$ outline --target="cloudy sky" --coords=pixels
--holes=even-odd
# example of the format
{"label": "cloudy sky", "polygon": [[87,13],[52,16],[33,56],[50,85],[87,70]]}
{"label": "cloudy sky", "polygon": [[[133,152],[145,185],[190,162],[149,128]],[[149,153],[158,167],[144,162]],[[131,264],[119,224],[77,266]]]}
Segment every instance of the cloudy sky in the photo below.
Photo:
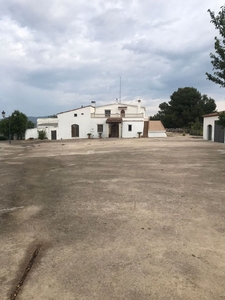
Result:
{"label": "cloudy sky", "polygon": [[217,0],[93,0],[2,0],[0,4],[0,70],[1,74],[0,87],[0,109],[5,110],[7,115],[12,113],[15,108],[30,116],[41,116],[55,113],[89,104],[94,100],[100,105],[113,102],[119,97],[119,84],[121,75],[122,91],[122,102],[133,103],[140,97],[147,109],[148,115],[152,115],[158,111],[158,106],[161,102],[169,101],[170,95],[180,87],[193,86],[201,92],[215,99],[219,110],[225,109],[225,90],[206,79],[205,72],[211,72],[212,68],[209,57],[209,53],[214,51],[214,36],[218,34],[210,20],[208,9],[218,12],[224,1]]}

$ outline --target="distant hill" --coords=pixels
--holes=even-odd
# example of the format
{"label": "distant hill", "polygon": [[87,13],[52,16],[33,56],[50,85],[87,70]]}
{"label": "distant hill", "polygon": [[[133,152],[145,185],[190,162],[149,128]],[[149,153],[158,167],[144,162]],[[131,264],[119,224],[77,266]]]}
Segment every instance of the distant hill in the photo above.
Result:
{"label": "distant hill", "polygon": [[28,120],[32,121],[35,125],[36,127],[37,121],[37,120],[39,117],[28,116],[28,118],[27,116]]}

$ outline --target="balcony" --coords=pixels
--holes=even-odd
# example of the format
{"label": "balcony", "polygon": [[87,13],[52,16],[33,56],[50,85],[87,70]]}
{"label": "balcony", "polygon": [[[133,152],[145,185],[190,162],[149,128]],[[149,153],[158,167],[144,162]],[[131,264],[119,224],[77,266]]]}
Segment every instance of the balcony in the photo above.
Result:
{"label": "balcony", "polygon": [[126,118],[143,118],[144,116],[144,114],[143,113],[139,113],[138,115],[138,113],[134,114],[136,113],[130,114],[126,113],[124,116],[123,114],[121,115],[120,113],[112,114],[108,115],[110,114],[101,114],[91,113],[91,118],[114,118],[112,117],[118,118],[122,117],[123,119]]}

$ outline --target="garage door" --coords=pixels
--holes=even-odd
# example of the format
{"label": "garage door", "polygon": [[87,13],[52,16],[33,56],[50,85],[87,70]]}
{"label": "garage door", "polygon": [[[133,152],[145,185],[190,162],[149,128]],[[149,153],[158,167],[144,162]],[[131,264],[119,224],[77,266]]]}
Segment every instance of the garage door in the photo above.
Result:
{"label": "garage door", "polygon": [[215,125],[214,136],[214,141],[217,142],[224,143],[224,128],[218,124],[218,121],[215,121]]}

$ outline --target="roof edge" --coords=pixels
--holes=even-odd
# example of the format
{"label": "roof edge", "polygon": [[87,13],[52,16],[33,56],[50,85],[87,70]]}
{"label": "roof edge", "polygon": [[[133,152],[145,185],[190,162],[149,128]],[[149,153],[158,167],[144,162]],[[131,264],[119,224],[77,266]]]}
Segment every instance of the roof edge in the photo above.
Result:
{"label": "roof edge", "polygon": [[225,112],[225,111],[220,111],[218,112],[214,112],[207,114],[206,114],[201,117],[209,117],[214,116],[218,116],[220,113]]}
{"label": "roof edge", "polygon": [[65,111],[58,113],[57,114],[57,115],[70,112],[81,109],[89,107],[95,108],[93,107],[95,106],[89,105],[85,106],[84,106],[77,108]]}

